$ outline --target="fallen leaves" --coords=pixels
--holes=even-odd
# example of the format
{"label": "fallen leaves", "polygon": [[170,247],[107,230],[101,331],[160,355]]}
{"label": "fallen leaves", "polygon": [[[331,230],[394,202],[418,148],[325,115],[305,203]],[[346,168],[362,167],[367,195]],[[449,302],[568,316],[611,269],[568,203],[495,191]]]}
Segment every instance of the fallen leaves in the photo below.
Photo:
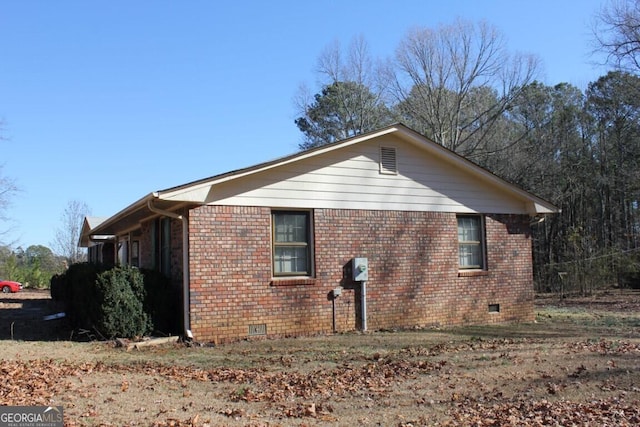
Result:
{"label": "fallen leaves", "polygon": [[566,346],[571,352],[582,351],[587,351],[605,355],[616,354],[633,354],[640,355],[640,343],[633,343],[629,341],[599,339],[601,340],[591,340],[567,343]]}
{"label": "fallen leaves", "polygon": [[[93,373],[105,373],[122,376],[119,387],[121,393],[129,392],[131,384],[126,375],[135,373],[170,378],[180,385],[183,397],[190,397],[189,382],[226,382],[239,386],[229,397],[229,402],[265,402],[277,409],[286,418],[309,418],[325,422],[334,422],[338,419],[331,404],[327,403],[330,399],[367,394],[373,401],[386,395],[389,389],[399,383],[425,375],[439,375],[447,361],[428,361],[423,359],[398,357],[408,352],[404,351],[383,358],[376,354],[368,363],[360,364],[346,362],[330,370],[271,372],[261,369],[237,369],[219,368],[207,370],[193,367],[180,367],[149,363],[122,365],[117,364],[60,362],[47,359],[0,361],[0,405],[45,405],[51,403],[57,394],[74,387],[65,379],[69,377],[81,379]],[[605,425],[628,426],[640,424],[640,408],[636,402],[626,403],[624,394],[614,398],[598,399],[584,402],[512,399],[495,390],[489,390],[476,380],[468,379],[482,394],[474,396],[461,392],[459,388],[450,393],[448,419],[443,425],[505,426],[576,425]],[[172,417],[152,424],[157,427],[208,426],[209,420],[201,421],[200,414],[183,419]],[[248,416],[245,410],[233,407],[216,410],[218,414],[238,421]],[[584,343],[574,343],[576,347],[586,351],[605,349],[608,355],[612,350],[610,344],[599,342],[593,347]],[[547,382],[546,388],[550,395],[559,396],[567,385],[563,383]],[[589,370],[582,363],[568,374],[568,378],[578,378]],[[78,417],[90,419],[99,415],[97,408],[91,406]],[[452,388],[460,378],[454,378],[450,368],[443,377]],[[627,345],[616,345],[617,350],[631,351]],[[147,407],[139,407],[134,413],[147,413]],[[183,411],[195,409],[191,403],[183,407]],[[605,365],[615,367],[615,360],[609,359]],[[78,425],[73,419],[68,425]],[[402,425],[415,425],[404,421]]]}
{"label": "fallen leaves", "polygon": [[[147,394],[146,400],[134,400],[128,410],[133,424],[166,427],[222,425],[317,425],[348,422],[345,409],[352,405],[363,414],[362,424],[372,424],[386,408],[397,417],[378,424],[404,426],[442,425],[505,426],[582,425],[624,426],[640,425],[638,377],[635,362],[640,354],[638,339],[586,339],[580,338],[549,341],[539,337],[455,339],[428,345],[414,339],[407,345],[384,348],[380,351],[345,352],[334,358],[321,354],[319,360],[302,348],[295,354],[269,352],[269,358],[262,360],[249,354],[242,368],[179,366],[169,362],[159,363],[153,352],[141,362],[98,362],[84,363],[58,359],[0,360],[0,405],[49,405],[66,395],[71,409],[65,413],[68,426],[106,425],[110,407],[136,399],[138,394]],[[110,387],[102,390],[93,379],[99,377]],[[439,414],[436,422],[431,418],[433,413]]]}
{"label": "fallen leaves", "polygon": [[458,404],[455,411],[451,411],[452,419],[443,425],[449,426],[470,425],[479,427],[490,426],[512,426],[579,425],[615,426],[619,427],[636,426],[640,424],[640,408],[635,404],[627,403],[621,398],[611,398],[609,399],[598,399],[583,403],[572,402],[563,400],[553,402],[545,400],[537,401],[515,401],[492,403],[477,402],[466,400]]}
{"label": "fallen leaves", "polygon": [[62,378],[74,375],[77,371],[77,367],[72,365],[56,364],[52,361],[47,359],[26,361],[16,360],[10,361],[4,360],[0,361],[0,405],[28,406],[33,405],[48,405],[51,401],[55,391],[59,388]]}
{"label": "fallen leaves", "polygon": [[[302,399],[308,402],[282,408],[286,417],[315,417],[333,418],[326,404],[314,403],[313,399],[368,393],[373,396],[385,393],[386,389],[404,378],[409,378],[437,371],[447,364],[443,361],[437,362],[398,360],[392,360],[379,357],[373,361],[360,366],[345,363],[333,370],[316,370],[310,373],[284,372],[271,373],[261,369],[231,369],[223,368],[207,370],[190,367],[180,367],[149,363],[124,365],[110,365],[99,362],[77,364],[50,360],[10,361],[0,361],[0,373],[2,377],[0,384],[0,405],[48,405],[56,394],[74,387],[64,378],[69,377],[82,378],[92,373],[121,374],[122,378],[119,384],[120,393],[127,393],[131,384],[126,377],[126,373],[140,373],[150,375],[160,375],[172,379],[181,384],[183,397],[189,397],[188,381],[226,382],[242,386],[230,396],[230,401],[261,402],[276,403]],[[184,420],[171,419],[167,425],[181,426],[186,425]],[[81,414],[81,418],[96,416],[96,409]],[[241,417],[243,412],[232,409],[228,416]],[[146,412],[145,408],[138,412]]]}

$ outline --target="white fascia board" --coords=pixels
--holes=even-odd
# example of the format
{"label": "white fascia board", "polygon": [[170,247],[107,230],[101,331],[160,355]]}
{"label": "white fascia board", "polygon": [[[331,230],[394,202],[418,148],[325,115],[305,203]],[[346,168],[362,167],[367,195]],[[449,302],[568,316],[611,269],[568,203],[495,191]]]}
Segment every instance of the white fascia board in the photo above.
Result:
{"label": "white fascia board", "polygon": [[216,183],[212,182],[207,182],[209,183],[196,185],[193,187],[189,187],[178,190],[165,192],[166,191],[160,191],[155,193],[158,199],[170,201],[183,202],[204,203],[211,188]]}
{"label": "white fascia board", "polygon": [[534,209],[534,213],[537,214],[547,214],[560,213],[560,209],[553,207],[555,209],[551,209],[547,203],[543,201],[539,202],[533,202]]}

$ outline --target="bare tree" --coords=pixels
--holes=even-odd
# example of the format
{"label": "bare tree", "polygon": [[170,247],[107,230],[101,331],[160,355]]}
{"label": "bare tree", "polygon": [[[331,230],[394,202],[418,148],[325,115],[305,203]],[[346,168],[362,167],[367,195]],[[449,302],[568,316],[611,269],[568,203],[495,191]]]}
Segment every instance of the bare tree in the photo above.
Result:
{"label": "bare tree", "polygon": [[596,51],[604,52],[607,56],[607,62],[618,68],[628,71],[638,73],[640,69],[640,0],[612,0],[603,7],[596,17],[593,30]]}
{"label": "bare tree", "polygon": [[504,115],[523,87],[534,80],[538,66],[538,59],[531,55],[512,55],[507,51],[505,42],[496,28],[484,22],[476,24],[459,20],[452,24],[440,26],[436,29],[418,28],[409,32],[399,45],[394,60],[388,64],[386,71],[388,86],[397,104],[397,111],[402,121],[449,149],[471,156],[494,134]]}
{"label": "bare tree", "polygon": [[337,41],[327,46],[319,56],[317,70],[323,84],[329,84],[337,82],[354,82],[360,85],[365,86],[378,93],[381,93],[380,86],[380,81],[377,76],[376,68],[370,54],[368,44],[362,36],[358,36],[352,40],[346,52],[346,60],[340,45]]}
{"label": "bare tree", "polygon": [[0,230],[0,239],[10,231],[10,227],[8,226],[9,220],[6,213],[13,197],[18,190],[14,180],[2,175],[2,169],[0,165],[0,224],[3,224]]}
{"label": "bare tree", "polygon": [[[8,234],[10,230],[9,223],[9,219],[7,216],[7,211],[11,203],[12,198],[19,190],[14,180],[9,177],[3,175],[2,168],[2,164],[0,164],[0,237],[0,243],[2,243],[2,238]],[[4,140],[0,135],[0,143]],[[2,127],[2,122],[0,122],[0,131]],[[4,242],[4,244],[8,244],[8,242]]]}
{"label": "bare tree", "polygon": [[377,72],[370,55],[366,41],[360,36],[352,41],[345,56],[338,42],[328,45],[319,57],[317,69],[321,90],[313,96],[307,87],[301,86],[294,100],[299,117],[294,121],[306,137],[300,148],[305,149],[346,138],[379,128],[392,120],[383,99]]}
{"label": "bare tree", "polygon": [[70,264],[85,261],[86,257],[85,249],[80,248],[78,244],[83,222],[85,217],[90,214],[90,210],[86,203],[76,200],[70,200],[61,217],[61,225],[56,231],[55,238],[52,245],[58,252],[58,254],[64,256]]}

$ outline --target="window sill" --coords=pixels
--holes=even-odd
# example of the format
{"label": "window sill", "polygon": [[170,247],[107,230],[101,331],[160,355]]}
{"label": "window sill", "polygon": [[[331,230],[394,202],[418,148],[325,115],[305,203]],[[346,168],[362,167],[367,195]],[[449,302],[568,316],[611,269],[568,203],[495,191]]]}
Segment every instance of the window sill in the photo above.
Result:
{"label": "window sill", "polygon": [[458,277],[469,277],[488,276],[489,272],[485,270],[460,270],[458,273]]}
{"label": "window sill", "polygon": [[316,279],[308,277],[284,277],[280,278],[272,278],[270,285],[275,287],[286,286],[312,285],[316,285]]}

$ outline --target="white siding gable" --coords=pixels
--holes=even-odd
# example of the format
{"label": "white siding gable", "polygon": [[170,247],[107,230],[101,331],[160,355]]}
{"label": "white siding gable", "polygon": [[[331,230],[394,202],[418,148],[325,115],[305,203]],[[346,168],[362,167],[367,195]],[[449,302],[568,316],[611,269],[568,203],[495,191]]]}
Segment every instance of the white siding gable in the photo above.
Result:
{"label": "white siding gable", "polygon": [[[337,149],[227,181],[216,183],[207,188],[206,204],[217,205],[265,206],[283,208],[324,208],[382,210],[499,213],[527,213],[527,199],[519,197],[473,175],[467,170],[391,134]],[[397,174],[381,173],[380,162],[380,147],[396,148]]]}

